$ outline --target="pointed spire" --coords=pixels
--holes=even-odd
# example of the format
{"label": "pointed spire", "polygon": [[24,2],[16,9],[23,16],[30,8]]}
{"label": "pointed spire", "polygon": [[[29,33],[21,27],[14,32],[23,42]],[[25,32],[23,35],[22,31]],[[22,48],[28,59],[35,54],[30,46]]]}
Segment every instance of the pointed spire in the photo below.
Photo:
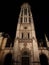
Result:
{"label": "pointed spire", "polygon": [[47,42],[47,47],[49,47],[49,42],[47,37],[45,33],[46,44]]}
{"label": "pointed spire", "polygon": [[45,38],[47,43],[48,41],[48,39],[45,33]]}

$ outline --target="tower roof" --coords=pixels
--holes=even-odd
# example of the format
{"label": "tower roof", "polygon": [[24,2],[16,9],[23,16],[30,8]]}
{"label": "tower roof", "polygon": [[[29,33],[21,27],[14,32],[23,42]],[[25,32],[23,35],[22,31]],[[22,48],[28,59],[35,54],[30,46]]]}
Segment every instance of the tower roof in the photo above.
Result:
{"label": "tower roof", "polygon": [[22,4],[21,8],[30,8],[30,5],[27,3],[23,3],[25,4]]}

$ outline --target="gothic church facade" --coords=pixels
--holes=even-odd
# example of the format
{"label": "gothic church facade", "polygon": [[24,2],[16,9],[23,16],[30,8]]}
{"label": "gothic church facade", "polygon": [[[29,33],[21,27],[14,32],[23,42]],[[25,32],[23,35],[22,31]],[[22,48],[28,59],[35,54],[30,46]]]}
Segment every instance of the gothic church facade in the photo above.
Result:
{"label": "gothic church facade", "polygon": [[[49,42],[45,34],[45,38],[47,43],[47,47],[42,47],[42,44],[40,43],[39,42],[40,46],[38,46],[38,44],[35,31],[34,22],[32,14],[30,5],[28,3],[24,3],[21,7],[21,11],[20,12],[17,26],[16,35],[14,43],[14,44],[13,48],[10,44],[10,47],[5,47],[6,44],[5,42],[2,47],[4,47],[3,50],[1,47],[2,50],[0,52],[0,61],[1,65],[4,65],[4,62],[6,55],[9,56],[6,54],[10,54],[8,55],[12,54],[11,55],[12,60],[11,58],[12,61],[10,61],[11,63],[11,65],[13,64],[14,65],[48,65],[49,63]],[[0,41],[0,47],[2,45]]]}

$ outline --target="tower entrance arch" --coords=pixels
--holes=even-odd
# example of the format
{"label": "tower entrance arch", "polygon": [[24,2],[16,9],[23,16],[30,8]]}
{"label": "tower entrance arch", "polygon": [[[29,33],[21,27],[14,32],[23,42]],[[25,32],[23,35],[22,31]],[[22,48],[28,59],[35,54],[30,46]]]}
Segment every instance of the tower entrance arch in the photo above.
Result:
{"label": "tower entrance arch", "polygon": [[24,51],[21,58],[21,65],[30,65],[30,57],[28,52],[26,51]]}

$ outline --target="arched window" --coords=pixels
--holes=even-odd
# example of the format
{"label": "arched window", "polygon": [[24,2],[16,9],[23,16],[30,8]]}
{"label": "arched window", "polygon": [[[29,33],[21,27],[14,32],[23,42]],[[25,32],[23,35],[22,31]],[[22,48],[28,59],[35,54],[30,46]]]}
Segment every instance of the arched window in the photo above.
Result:
{"label": "arched window", "polygon": [[24,17],[24,22],[27,22],[27,17]]}
{"label": "arched window", "polygon": [[31,22],[31,18],[29,16],[29,22]]}
{"label": "arched window", "polygon": [[21,16],[20,21],[22,24],[22,18]]}
{"label": "arched window", "polygon": [[24,14],[27,15],[27,9],[28,8],[24,9]]}
{"label": "arched window", "polygon": [[48,65],[48,59],[46,55],[45,54],[41,54],[40,57],[40,64],[43,65]]}
{"label": "arched window", "polygon": [[28,34],[28,40],[29,38],[29,32]]}
{"label": "arched window", "polygon": [[28,7],[28,11],[30,17],[30,9]]}
{"label": "arched window", "polygon": [[12,65],[12,55],[13,54],[9,53],[5,56],[4,63],[4,65]]}
{"label": "arched window", "polygon": [[22,40],[23,38],[23,32],[22,34]]}

